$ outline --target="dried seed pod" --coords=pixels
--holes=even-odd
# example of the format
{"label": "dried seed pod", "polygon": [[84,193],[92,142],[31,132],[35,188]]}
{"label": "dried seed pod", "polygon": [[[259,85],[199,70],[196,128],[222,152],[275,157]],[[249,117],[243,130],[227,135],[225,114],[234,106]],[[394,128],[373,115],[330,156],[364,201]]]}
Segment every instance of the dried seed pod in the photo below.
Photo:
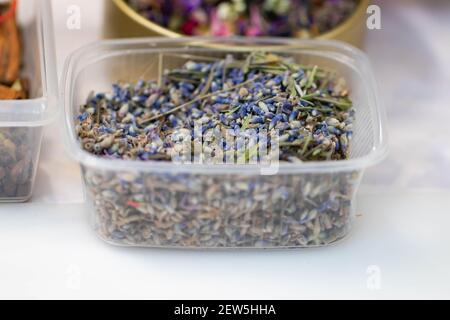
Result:
{"label": "dried seed pod", "polygon": [[19,78],[19,74],[21,62],[21,52],[18,28],[16,22],[15,15],[12,15],[0,23],[0,39],[2,39],[0,46],[0,83],[7,84],[11,84]]}

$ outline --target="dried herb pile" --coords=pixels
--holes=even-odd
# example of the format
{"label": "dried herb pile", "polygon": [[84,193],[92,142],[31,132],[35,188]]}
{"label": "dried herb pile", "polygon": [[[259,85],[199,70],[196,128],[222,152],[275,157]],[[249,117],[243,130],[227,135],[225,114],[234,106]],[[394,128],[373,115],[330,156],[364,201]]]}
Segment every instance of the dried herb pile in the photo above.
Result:
{"label": "dried herb pile", "polygon": [[[86,151],[105,158],[144,161],[195,161],[197,156],[189,146],[202,145],[201,161],[206,163],[205,155],[213,154],[218,161],[261,160],[262,155],[257,152],[261,144],[267,142],[271,149],[279,146],[279,160],[289,162],[340,160],[347,159],[353,130],[354,110],[345,81],[332,72],[316,66],[306,66],[296,63],[294,58],[265,52],[255,52],[248,54],[237,54],[219,58],[170,54],[172,58],[183,58],[186,62],[178,68],[166,70],[159,79],[115,84],[110,93],[92,93],[80,110],[77,120],[76,131],[82,146]],[[100,236],[107,241],[122,245],[181,247],[303,247],[329,244],[344,237],[349,230],[352,214],[352,201],[360,176],[358,172],[293,174],[269,176],[260,175],[223,174],[118,171],[86,166],[82,168],[88,197],[94,209],[93,221]],[[250,139],[252,130],[268,134],[257,139]],[[195,134],[201,122],[201,136]]]}
{"label": "dried herb pile", "polygon": [[20,42],[19,31],[16,20],[16,8],[17,4],[16,0],[12,0],[10,4],[0,4],[0,100],[8,100],[23,99],[27,98],[27,88],[28,86],[25,80],[20,79],[20,71],[22,59],[21,43]]}
{"label": "dried herb pile", "polygon": [[[272,143],[271,138],[276,132],[279,136],[280,160],[290,162],[332,160],[347,159],[349,152],[349,142],[353,133],[354,112],[345,81],[337,77],[333,72],[322,69],[318,66],[304,66],[295,62],[293,58],[262,52],[256,52],[238,57],[230,55],[223,59],[194,57],[178,69],[167,70],[161,80],[142,80],[132,84],[122,82],[114,85],[111,93],[93,93],[81,108],[76,130],[84,149],[99,156],[124,159],[170,161],[177,143],[189,136],[194,137],[195,124],[201,122],[204,140],[192,142],[202,142],[203,146],[221,159],[229,155],[235,158],[242,156],[241,152],[247,152],[246,158],[252,158],[253,152],[258,150],[258,141],[245,141],[248,130],[268,131],[268,146]],[[194,156],[192,149],[181,150],[177,149],[183,161],[191,161]],[[248,148],[244,151],[239,143],[229,143],[226,136],[244,139]]]}

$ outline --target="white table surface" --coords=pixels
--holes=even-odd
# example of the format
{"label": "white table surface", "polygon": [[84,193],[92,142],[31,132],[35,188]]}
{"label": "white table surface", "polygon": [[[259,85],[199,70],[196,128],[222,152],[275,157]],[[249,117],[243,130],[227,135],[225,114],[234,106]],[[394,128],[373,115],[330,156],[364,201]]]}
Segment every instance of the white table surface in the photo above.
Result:
{"label": "white table surface", "polygon": [[[445,1],[418,1],[382,1],[382,30],[369,31],[366,49],[375,68],[382,95],[388,109],[391,152],[386,162],[368,170],[358,196],[358,216],[352,234],[344,241],[334,246],[320,249],[268,251],[192,251],[116,248],[101,242],[89,228],[78,166],[65,154],[60,132],[60,122],[46,129],[34,196],[30,203],[0,205],[0,298],[68,298],[243,299],[360,298],[450,298],[450,171],[450,91],[448,87],[450,80],[450,4]],[[65,57],[78,47],[101,37],[103,1],[81,0],[53,0],[57,46],[58,68],[60,75]],[[66,29],[67,7],[74,4],[81,8],[81,30]]]}

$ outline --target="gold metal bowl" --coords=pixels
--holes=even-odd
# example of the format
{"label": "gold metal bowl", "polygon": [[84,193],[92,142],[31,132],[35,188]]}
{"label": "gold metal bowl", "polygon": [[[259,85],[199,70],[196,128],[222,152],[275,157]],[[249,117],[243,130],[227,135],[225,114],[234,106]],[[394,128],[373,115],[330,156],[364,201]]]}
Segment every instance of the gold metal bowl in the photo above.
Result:
{"label": "gold metal bowl", "polygon": [[[106,38],[118,38],[139,37],[160,36],[172,38],[182,37],[183,35],[163,27],[153,22],[142,16],[129,6],[125,0],[112,0],[106,2],[106,7],[105,26],[104,33]],[[364,38],[366,27],[366,10],[370,3],[370,0],[360,0],[360,2],[351,16],[335,28],[318,36],[317,39],[336,40],[344,41],[360,48],[363,46]]]}

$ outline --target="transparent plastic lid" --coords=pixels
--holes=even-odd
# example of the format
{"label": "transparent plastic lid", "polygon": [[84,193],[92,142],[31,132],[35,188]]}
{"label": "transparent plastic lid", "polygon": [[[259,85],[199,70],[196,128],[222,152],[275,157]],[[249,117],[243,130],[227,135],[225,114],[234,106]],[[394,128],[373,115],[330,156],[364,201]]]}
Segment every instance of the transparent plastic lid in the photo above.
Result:
{"label": "transparent plastic lid", "polygon": [[169,162],[120,160],[102,158],[91,154],[82,149],[75,133],[75,121],[80,105],[84,103],[90,92],[109,92],[112,84],[120,80],[134,82],[140,79],[157,79],[164,68],[169,67],[172,62],[165,60],[164,66],[158,56],[188,53],[192,55],[198,54],[216,56],[223,56],[229,53],[262,50],[293,56],[304,64],[315,64],[335,71],[347,81],[356,112],[356,118],[350,156],[349,160],[304,162],[299,164],[287,163],[280,163],[278,173],[338,171],[362,169],[383,159],[387,153],[387,143],[385,125],[386,121],[384,108],[379,98],[377,87],[368,58],[362,51],[343,43],[331,41],[282,39],[278,38],[249,38],[235,37],[222,39],[190,37],[174,39],[152,38],[112,40],[98,42],[81,48],[72,54],[66,61],[61,87],[66,120],[67,146],[71,155],[83,165],[115,170],[128,170],[201,173],[253,173],[260,172],[256,165],[214,165],[196,164],[182,165]]}
{"label": "transparent plastic lid", "polygon": [[29,80],[30,84],[30,98],[26,100],[0,100],[0,127],[33,127],[46,125],[57,117],[57,109],[58,87],[56,68],[56,62],[52,13],[50,0],[35,0],[33,1],[19,1],[17,11],[17,20],[20,30],[21,36],[23,68],[21,75]]}

